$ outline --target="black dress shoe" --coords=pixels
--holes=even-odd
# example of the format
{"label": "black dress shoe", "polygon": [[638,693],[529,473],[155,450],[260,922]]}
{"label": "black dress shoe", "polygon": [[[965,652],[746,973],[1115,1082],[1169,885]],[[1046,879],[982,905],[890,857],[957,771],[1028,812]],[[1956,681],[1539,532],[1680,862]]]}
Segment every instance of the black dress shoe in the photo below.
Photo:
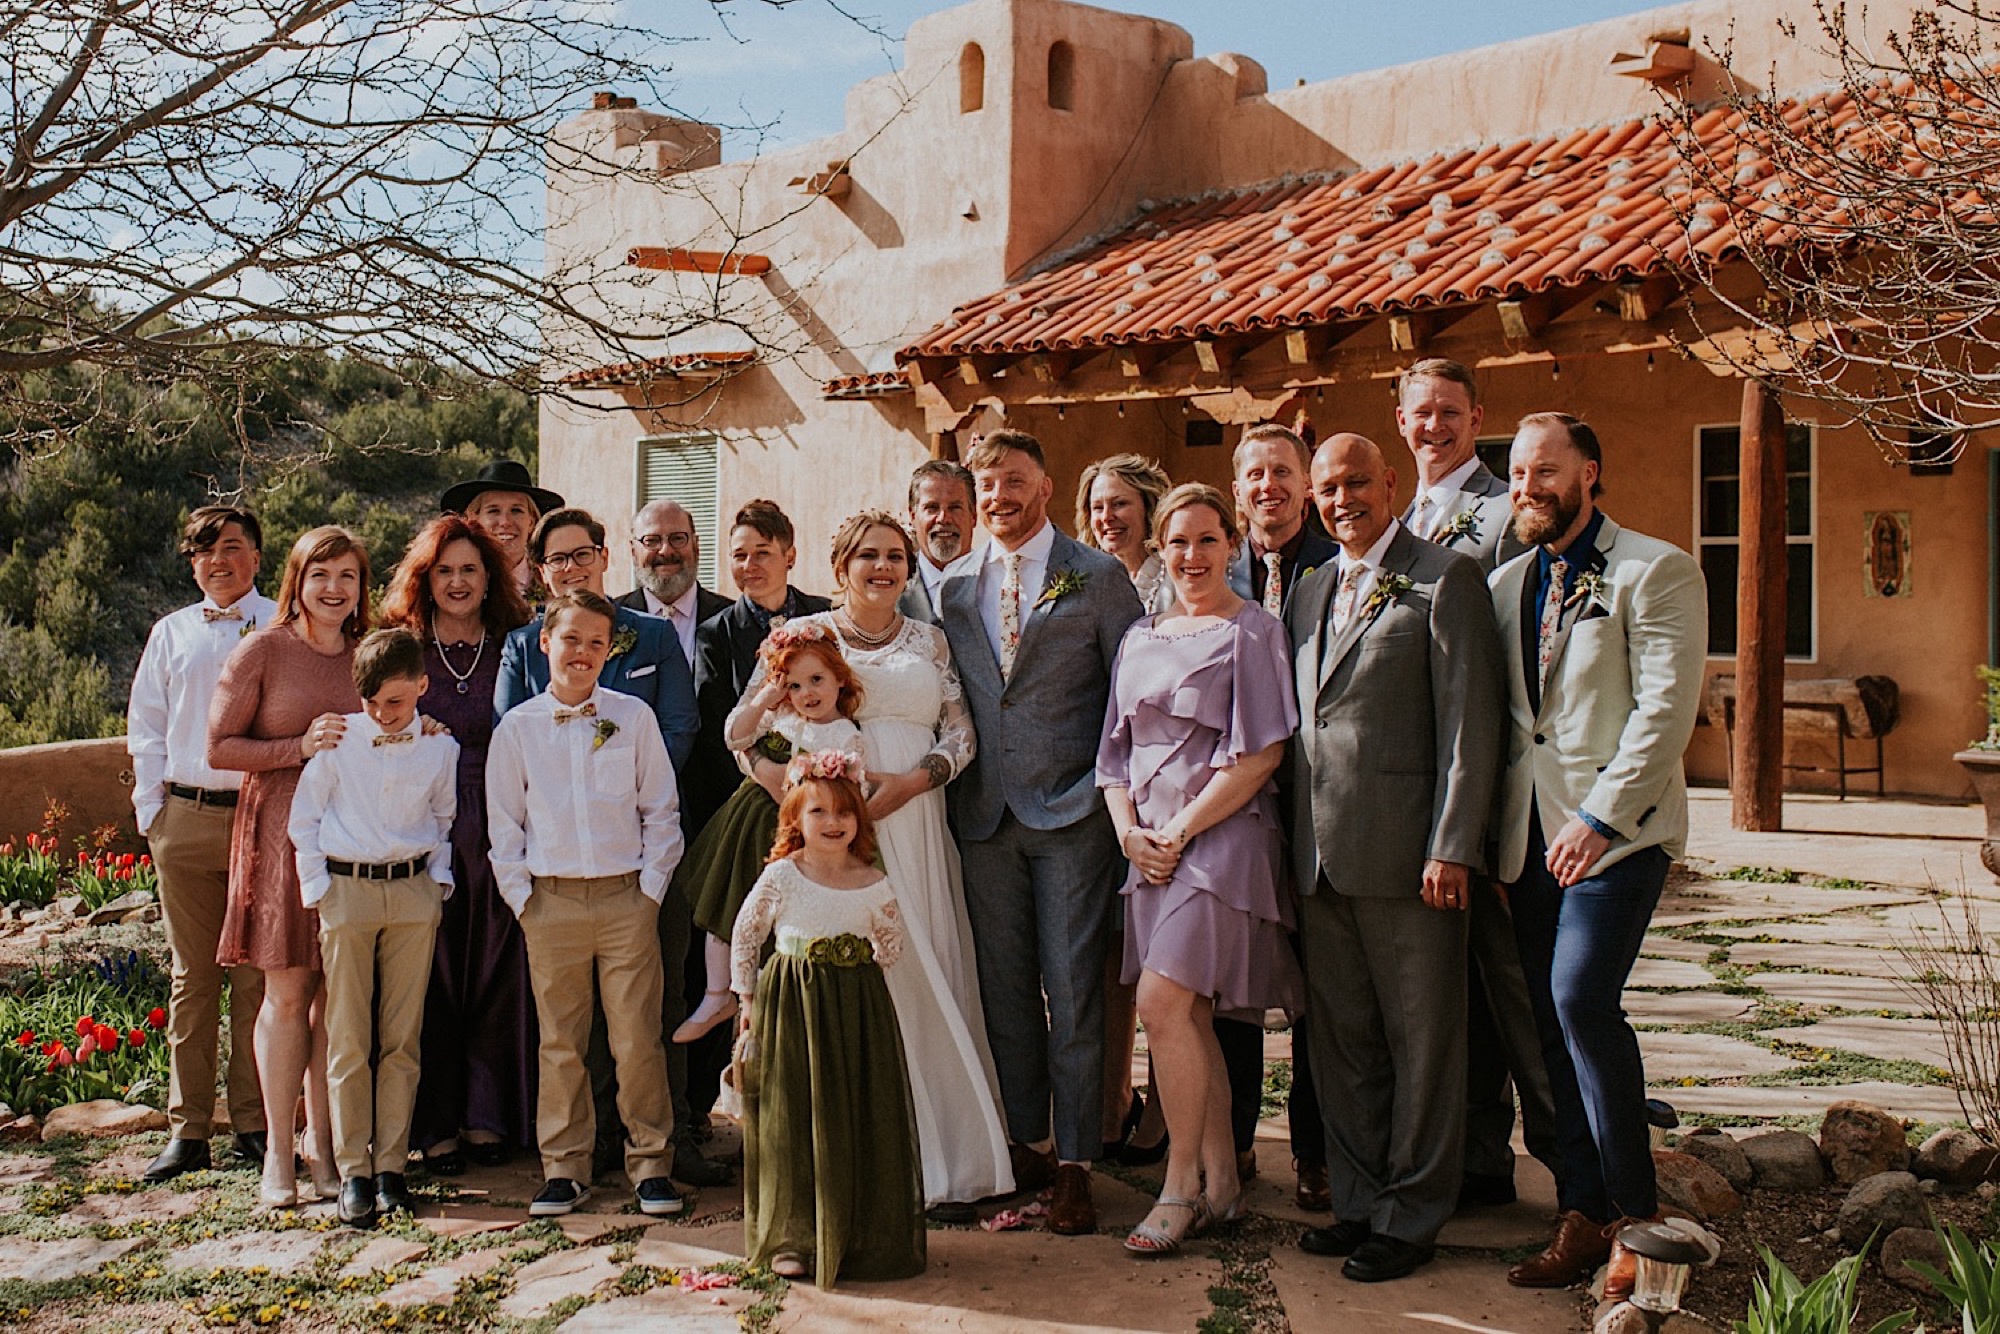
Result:
{"label": "black dress shoe", "polygon": [[504,1165],[512,1155],[512,1149],[503,1141],[484,1142],[469,1140],[462,1145],[465,1156],[478,1166],[490,1168]]}
{"label": "black dress shoe", "polygon": [[348,1179],[341,1187],[337,1208],[340,1220],[347,1225],[358,1228],[371,1228],[376,1220],[377,1194],[374,1182],[366,1177]]}
{"label": "black dress shoe", "polygon": [[268,1151],[268,1134],[264,1131],[241,1132],[233,1135],[233,1150],[236,1158],[241,1165],[254,1166],[261,1169]]}
{"label": "black dress shoe", "polygon": [[1458,1200],[1458,1208],[1477,1207],[1496,1207],[1514,1203],[1518,1197],[1512,1174],[1490,1174],[1465,1172]]}
{"label": "black dress shoe", "polygon": [[676,1145],[671,1170],[671,1178],[694,1187],[722,1187],[733,1183],[735,1172],[728,1164],[705,1157],[691,1139],[681,1139]]}
{"label": "black dress shoe", "polygon": [[466,1169],[466,1159],[464,1154],[458,1147],[439,1153],[424,1152],[422,1160],[427,1171],[433,1175],[445,1177],[455,1177],[463,1174]]}
{"label": "black dress shoe", "polygon": [[1364,1243],[1342,1267],[1342,1275],[1356,1282],[1381,1282],[1405,1277],[1433,1258],[1436,1247],[1427,1243],[1408,1242],[1377,1233]]}
{"label": "black dress shoe", "polygon": [[978,1223],[979,1215],[976,1206],[969,1202],[941,1202],[927,1208],[925,1217],[932,1223],[948,1226],[963,1226]]}
{"label": "black dress shoe", "polygon": [[374,1180],[374,1195],[376,1207],[383,1214],[413,1212],[415,1202],[408,1190],[405,1175],[401,1173],[381,1173]]}
{"label": "black dress shoe", "polygon": [[1325,1227],[1308,1228],[1299,1238],[1299,1247],[1310,1254],[1340,1257],[1351,1256],[1374,1235],[1366,1221],[1344,1220]]}
{"label": "black dress shoe", "polygon": [[210,1145],[206,1139],[190,1139],[177,1138],[170,1139],[164,1151],[143,1172],[143,1180],[150,1183],[165,1182],[185,1172],[208,1169],[211,1165]]}

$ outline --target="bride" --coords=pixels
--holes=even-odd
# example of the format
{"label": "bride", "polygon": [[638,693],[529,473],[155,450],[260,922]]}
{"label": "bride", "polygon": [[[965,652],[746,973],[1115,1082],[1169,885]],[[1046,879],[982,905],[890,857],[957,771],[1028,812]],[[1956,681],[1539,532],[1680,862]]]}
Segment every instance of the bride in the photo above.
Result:
{"label": "bride", "polygon": [[[958,1205],[1014,1191],[1006,1137],[998,1109],[998,1083],[986,1036],[956,844],[947,825],[944,786],[970,762],[976,743],[944,634],[934,626],[905,618],[895,609],[914,568],[915,546],[895,517],[880,510],[859,513],[843,523],[833,542],[833,571],[843,605],[800,620],[830,626],[865,693],[858,714],[872,794],[869,804],[887,874],[903,912],[910,940],[905,962],[913,957],[922,967],[888,969],[887,978],[902,1030],[917,1119],[927,1205]],[[933,1210],[941,1221],[971,1221],[971,1209]],[[743,695],[746,701],[762,687],[761,663]]]}

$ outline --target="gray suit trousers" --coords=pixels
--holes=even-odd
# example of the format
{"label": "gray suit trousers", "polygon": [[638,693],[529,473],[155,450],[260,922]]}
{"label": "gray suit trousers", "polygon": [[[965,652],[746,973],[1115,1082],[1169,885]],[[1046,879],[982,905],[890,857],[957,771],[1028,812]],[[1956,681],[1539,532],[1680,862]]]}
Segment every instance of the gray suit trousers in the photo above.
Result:
{"label": "gray suit trousers", "polygon": [[1467,1072],[1468,1082],[1465,1171],[1496,1177],[1512,1177],[1515,1157],[1511,1145],[1517,1092],[1523,1133],[1528,1152],[1560,1177],[1561,1169],[1553,1099],[1527,985],[1514,938],[1512,916],[1487,877],[1474,875],[1470,914],[1470,981]]}
{"label": "gray suit trousers", "polygon": [[961,842],[964,884],[988,1036],[997,1069],[1010,1140],[1023,1144],[1040,1143],[1053,1133],[1058,1156],[1065,1161],[1092,1162],[1101,1152],[1104,1025],[1102,975],[1111,919],[1123,870],[1108,812],[1101,805],[1087,818],[1057,831],[1034,831],[1006,812],[992,838]]}
{"label": "gray suit trousers", "polygon": [[1409,1242],[1430,1243],[1455,1210],[1462,1177],[1465,1113],[1467,914],[1428,909],[1415,893],[1388,899],[1334,893],[1322,880],[1318,892],[1301,900],[1300,919],[1309,994],[1311,1061],[1327,1132],[1327,1158],[1335,1218],[1367,1222],[1373,1231]]}

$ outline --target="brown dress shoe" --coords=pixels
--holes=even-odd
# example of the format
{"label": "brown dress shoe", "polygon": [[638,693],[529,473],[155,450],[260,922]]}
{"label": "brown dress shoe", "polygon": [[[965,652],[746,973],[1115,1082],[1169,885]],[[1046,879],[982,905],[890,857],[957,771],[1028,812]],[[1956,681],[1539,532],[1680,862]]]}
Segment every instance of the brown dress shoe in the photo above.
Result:
{"label": "brown dress shoe", "polygon": [[1534,1288],[1561,1288],[1588,1279],[1598,1266],[1608,1260],[1611,1243],[1604,1224],[1590,1219],[1572,1209],[1562,1214],[1553,1240],[1544,1251],[1508,1270],[1508,1281],[1515,1286]]}
{"label": "brown dress shoe", "polygon": [[1010,1165],[1015,1179],[1017,1193],[1038,1193],[1049,1186],[1054,1178],[1057,1162],[1054,1150],[1039,1151],[1019,1144],[1009,1144]]}
{"label": "brown dress shoe", "polygon": [[1300,1210],[1310,1212],[1330,1212],[1332,1208],[1328,1170],[1324,1164],[1307,1164],[1294,1160],[1297,1173],[1296,1205]]}
{"label": "brown dress shoe", "polygon": [[1082,1235],[1092,1233],[1097,1229],[1097,1216],[1091,1192],[1090,1172],[1079,1164],[1062,1163],[1054,1169],[1053,1192],[1048,1218],[1050,1231],[1062,1235]]}
{"label": "brown dress shoe", "polygon": [[1627,1227],[1638,1223],[1662,1221],[1665,1215],[1657,1210],[1650,1218],[1631,1216],[1621,1218],[1606,1228],[1604,1233],[1611,1241],[1606,1279],[1602,1300],[1605,1304],[1629,1301],[1633,1291],[1636,1277],[1636,1256],[1617,1241],[1619,1233]]}
{"label": "brown dress shoe", "polygon": [[1258,1166],[1255,1150],[1251,1149],[1237,1153],[1236,1161],[1239,1183],[1246,1184],[1258,1176]]}

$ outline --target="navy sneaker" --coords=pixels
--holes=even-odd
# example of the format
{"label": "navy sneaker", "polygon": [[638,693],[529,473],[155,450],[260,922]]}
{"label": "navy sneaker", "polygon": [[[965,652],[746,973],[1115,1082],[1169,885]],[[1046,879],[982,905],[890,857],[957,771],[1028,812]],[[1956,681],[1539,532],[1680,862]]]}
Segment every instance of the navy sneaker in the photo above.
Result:
{"label": "navy sneaker", "polygon": [[570,1179],[550,1178],[530,1205],[527,1213],[532,1217],[555,1217],[569,1214],[587,1200],[591,1193],[586,1185]]}
{"label": "navy sneaker", "polygon": [[684,1201],[667,1176],[659,1176],[640,1181],[636,1191],[638,1207],[642,1213],[651,1216],[677,1215],[684,1209]]}

